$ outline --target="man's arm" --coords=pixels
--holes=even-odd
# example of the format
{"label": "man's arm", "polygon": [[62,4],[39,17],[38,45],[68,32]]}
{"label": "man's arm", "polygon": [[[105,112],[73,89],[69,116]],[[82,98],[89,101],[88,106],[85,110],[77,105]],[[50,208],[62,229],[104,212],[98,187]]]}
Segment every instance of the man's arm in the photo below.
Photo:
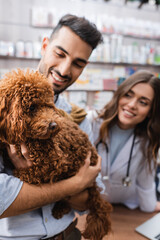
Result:
{"label": "man's arm", "polygon": [[68,201],[71,207],[76,210],[80,212],[82,212],[88,209],[87,202],[89,196],[88,189],[84,190],[81,192],[75,195],[70,197]]}
{"label": "man's arm", "polygon": [[57,201],[66,197],[75,195],[81,192],[88,187],[91,186],[101,169],[101,159],[99,156],[98,162],[96,166],[90,166],[90,154],[89,154],[86,159],[85,164],[84,166],[80,168],[79,172],[74,176],[66,180],[60,181],[56,183],[44,184],[40,186],[32,185],[33,184],[24,183],[17,197],[13,202],[3,213],[0,217],[2,218],[7,217],[18,215],[39,208],[43,206]]}

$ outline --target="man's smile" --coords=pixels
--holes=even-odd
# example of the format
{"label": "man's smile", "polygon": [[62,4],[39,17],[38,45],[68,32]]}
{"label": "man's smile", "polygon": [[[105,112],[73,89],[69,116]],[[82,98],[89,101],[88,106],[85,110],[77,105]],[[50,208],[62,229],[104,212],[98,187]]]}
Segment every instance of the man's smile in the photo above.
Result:
{"label": "man's smile", "polygon": [[59,74],[57,74],[53,71],[51,71],[52,78],[54,83],[58,84],[62,84],[66,82],[67,82],[68,79],[67,78],[63,79],[65,78],[61,78],[57,75]]}

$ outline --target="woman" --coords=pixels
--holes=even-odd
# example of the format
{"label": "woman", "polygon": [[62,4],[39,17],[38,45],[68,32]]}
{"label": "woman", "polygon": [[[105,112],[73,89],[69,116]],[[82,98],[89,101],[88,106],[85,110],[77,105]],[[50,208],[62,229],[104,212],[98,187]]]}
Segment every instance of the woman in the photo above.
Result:
{"label": "woman", "polygon": [[157,160],[158,150],[160,146],[160,79],[156,78],[153,74],[147,71],[141,71],[132,75],[121,84],[110,102],[104,107],[100,113],[93,111],[88,114],[88,118],[92,121],[94,140],[95,145],[99,154],[102,158],[102,179],[105,186],[104,194],[106,195],[109,202],[114,203],[121,203],[132,209],[139,207],[143,211],[149,212],[156,211],[160,211],[160,202],[157,203],[155,187],[155,175]]}

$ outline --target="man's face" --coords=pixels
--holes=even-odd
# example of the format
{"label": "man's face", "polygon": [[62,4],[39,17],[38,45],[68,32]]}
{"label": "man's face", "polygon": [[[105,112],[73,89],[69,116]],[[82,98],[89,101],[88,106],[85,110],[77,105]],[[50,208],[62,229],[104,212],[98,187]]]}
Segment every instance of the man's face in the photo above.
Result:
{"label": "man's face", "polygon": [[85,42],[78,36],[67,27],[63,27],[55,33],[51,42],[46,37],[43,41],[41,53],[42,54],[42,58],[39,65],[38,70],[42,73],[51,81],[53,85],[53,89],[55,93],[59,93],[63,91],[76,81],[79,76],[83,70],[87,63],[87,61],[92,51],[91,46]]}

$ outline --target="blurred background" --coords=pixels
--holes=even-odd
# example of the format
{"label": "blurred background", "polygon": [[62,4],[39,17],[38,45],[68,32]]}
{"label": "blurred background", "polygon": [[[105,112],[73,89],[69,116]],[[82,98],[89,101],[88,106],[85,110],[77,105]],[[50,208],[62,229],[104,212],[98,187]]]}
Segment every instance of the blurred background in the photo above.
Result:
{"label": "blurred background", "polygon": [[73,86],[63,93],[68,100],[88,110],[93,108],[100,109],[106,102],[110,100],[117,87],[124,79],[138,70],[142,69],[146,69],[151,71],[160,78],[160,0],[131,0],[57,0],[0,0],[0,78],[6,72],[18,67],[23,68],[28,68],[36,69],[41,55],[41,43],[45,35],[49,37],[53,29],[60,17],[67,13],[75,14],[79,16],[84,16],[96,24],[99,30],[103,33],[104,41],[92,54],[90,58],[90,62],[87,67]]}

